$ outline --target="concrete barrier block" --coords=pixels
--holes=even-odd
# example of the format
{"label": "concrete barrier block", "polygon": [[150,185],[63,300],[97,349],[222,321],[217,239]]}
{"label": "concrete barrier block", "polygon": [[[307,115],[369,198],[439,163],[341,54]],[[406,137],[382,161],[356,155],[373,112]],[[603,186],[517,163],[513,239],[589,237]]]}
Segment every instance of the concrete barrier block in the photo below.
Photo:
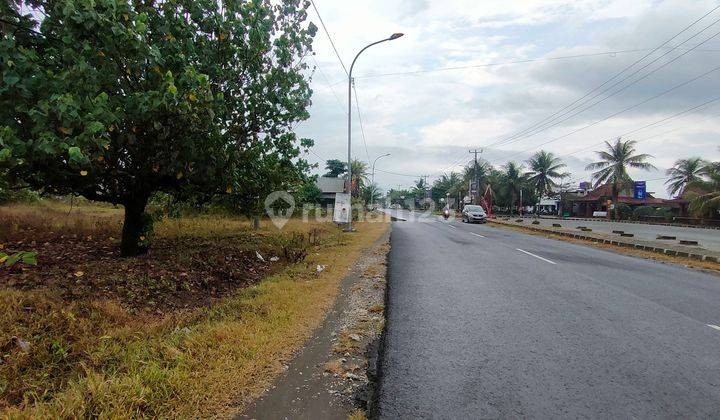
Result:
{"label": "concrete barrier block", "polygon": [[683,245],[692,245],[696,246],[699,245],[698,241],[692,240],[679,240],[679,243]]}
{"label": "concrete barrier block", "polygon": [[659,240],[675,240],[676,238],[676,236],[662,235],[658,235],[657,238]]}
{"label": "concrete barrier block", "polygon": [[620,236],[625,237],[634,237],[634,234],[628,233],[623,233],[621,234],[620,235]]}
{"label": "concrete barrier block", "polygon": [[713,262],[718,263],[716,262],[720,262],[720,260],[718,257],[706,255],[704,258],[705,261]]}
{"label": "concrete barrier block", "polygon": [[620,230],[613,230],[612,233],[617,234],[621,234],[625,233],[624,231]]}
{"label": "concrete barrier block", "polygon": [[689,257],[690,253],[681,251],[677,251],[675,254],[676,256],[683,257]]}
{"label": "concrete barrier block", "polygon": [[677,252],[674,250],[669,249],[665,249],[664,252],[664,254],[668,255],[672,255],[672,256],[676,255]]}

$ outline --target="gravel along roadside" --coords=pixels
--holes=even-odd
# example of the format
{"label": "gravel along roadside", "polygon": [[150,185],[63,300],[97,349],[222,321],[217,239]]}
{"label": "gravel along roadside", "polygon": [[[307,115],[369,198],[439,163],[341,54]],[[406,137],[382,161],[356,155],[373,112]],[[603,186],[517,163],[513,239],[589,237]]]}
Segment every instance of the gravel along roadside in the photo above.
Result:
{"label": "gravel along roadside", "polygon": [[384,304],[386,280],[386,263],[389,246],[389,231],[374,243],[350,269],[348,275],[341,284],[341,291],[333,307],[322,324],[286,367],[285,371],[265,394],[248,407],[238,418],[245,419],[295,418],[330,419],[364,418],[374,387],[374,375],[378,344],[384,327]]}

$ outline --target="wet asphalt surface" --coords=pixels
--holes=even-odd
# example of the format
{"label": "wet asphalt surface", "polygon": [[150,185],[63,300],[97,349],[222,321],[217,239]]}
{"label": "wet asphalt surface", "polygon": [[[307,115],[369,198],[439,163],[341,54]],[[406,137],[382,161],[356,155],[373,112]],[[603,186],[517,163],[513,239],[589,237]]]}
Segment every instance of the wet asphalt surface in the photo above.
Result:
{"label": "wet asphalt surface", "polygon": [[709,325],[720,325],[720,276],[583,246],[488,226],[440,222],[434,216],[417,221],[393,222],[389,263],[387,331],[378,404],[380,418],[720,418],[720,331]]}

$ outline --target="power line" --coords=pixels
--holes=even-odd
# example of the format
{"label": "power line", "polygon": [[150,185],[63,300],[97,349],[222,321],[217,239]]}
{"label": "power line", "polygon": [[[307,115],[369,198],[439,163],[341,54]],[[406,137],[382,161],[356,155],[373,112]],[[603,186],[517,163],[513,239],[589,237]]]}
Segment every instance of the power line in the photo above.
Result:
{"label": "power line", "polygon": [[[588,102],[606,92],[644,69],[669,53],[664,54],[648,63],[634,72],[593,96],[583,103],[571,108],[567,113],[563,113],[551,119],[545,123],[525,134],[515,138],[503,140],[490,144],[489,146],[501,144],[509,144],[535,135],[541,132],[558,125],[580,114],[612,97],[674,62],[693,50],[691,49],[678,56],[645,74],[626,85],[616,90],[605,97],[579,110],[577,108],[587,104]],[[683,44],[715,24],[720,21],[720,17],[710,25],[683,42]],[[700,43],[696,45],[693,49],[709,41],[720,34],[720,32],[717,32]],[[559,117],[566,117],[562,119],[554,122],[552,121]]]}
{"label": "power line", "polygon": [[375,169],[376,172],[379,172],[393,175],[400,176],[415,178],[419,178],[423,176],[421,175],[417,175],[401,173],[393,172],[379,169]]}
{"label": "power line", "polygon": [[[694,111],[701,107],[706,105],[706,104],[720,100],[720,98],[716,98],[699,106],[691,108],[675,115],[664,119],[652,124],[649,124],[636,130],[620,135],[620,137],[639,131],[652,125],[655,125],[660,122]],[[635,140],[638,143],[665,135],[676,131],[685,127],[676,127],[676,128],[659,133],[650,136]],[[572,152],[561,155],[558,157],[566,157],[588,150],[604,143],[604,141],[595,143],[581,149],[576,150]],[[697,122],[709,120],[715,118],[720,117],[720,114],[714,114]]]}
{"label": "power line", "polygon": [[[444,67],[431,69],[373,74],[355,76],[356,79],[378,78],[381,77],[411,75],[448,71],[461,70],[518,64],[548,61],[571,59],[610,55],[641,52],[654,50],[650,48],[644,48],[642,49],[633,49],[609,51],[571,55],[567,56],[545,57],[541,57],[530,59],[522,59],[500,62],[495,62],[473,65]],[[720,49],[694,49],[693,52],[703,52],[720,53]],[[684,49],[676,47],[663,47],[672,50],[684,50]],[[332,83],[333,86],[346,82],[343,80]]]}
{"label": "power line", "polygon": [[312,58],[315,64],[322,77],[323,78],[333,94],[333,95],[343,109],[343,114],[347,115],[346,111],[344,109],[344,105],[340,99],[339,98],[335,90],[324,73],[319,65],[313,54]]}
{"label": "power line", "polygon": [[341,57],[327,28],[313,0],[311,0],[311,4],[317,15],[319,19],[325,33],[329,40],[334,52],[338,59],[346,75],[349,74],[347,69]]}
{"label": "power line", "polygon": [[589,91],[579,98],[540,121],[513,135],[507,138],[500,140],[500,142],[515,138],[526,133],[540,125],[581,101],[617,78],[622,74],[644,60],[695,25],[703,19],[711,14],[720,7],[720,5],[714,8],[698,19],[697,19],[667,40],[628,66],[624,68],[609,79]]}
{"label": "power line", "polygon": [[366,154],[368,161],[369,164],[370,162],[370,157],[367,146],[366,138],[364,130],[363,122],[360,110],[357,91],[356,90],[354,82],[352,85],[353,90],[355,94],[355,100],[358,117],[359,122],[364,146]]}
{"label": "power line", "polygon": [[720,70],[720,65],[712,69],[693,78],[672,87],[658,94],[652,96],[640,102],[609,115],[603,118],[565,134],[554,138],[540,144],[513,154],[504,158],[507,159],[518,155],[537,148],[538,147],[560,140],[578,132],[584,130],[623,113],[636,108],[675,90],[681,87],[685,86],[706,76],[716,71]]}

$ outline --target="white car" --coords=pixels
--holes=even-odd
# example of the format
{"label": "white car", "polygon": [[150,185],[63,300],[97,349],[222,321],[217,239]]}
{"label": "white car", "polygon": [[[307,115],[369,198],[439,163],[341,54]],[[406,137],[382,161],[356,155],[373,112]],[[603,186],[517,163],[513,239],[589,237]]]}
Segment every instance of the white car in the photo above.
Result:
{"label": "white car", "polygon": [[477,205],[467,205],[463,208],[462,215],[462,222],[469,223],[479,222],[480,223],[487,223],[487,215],[485,211],[481,206]]}

